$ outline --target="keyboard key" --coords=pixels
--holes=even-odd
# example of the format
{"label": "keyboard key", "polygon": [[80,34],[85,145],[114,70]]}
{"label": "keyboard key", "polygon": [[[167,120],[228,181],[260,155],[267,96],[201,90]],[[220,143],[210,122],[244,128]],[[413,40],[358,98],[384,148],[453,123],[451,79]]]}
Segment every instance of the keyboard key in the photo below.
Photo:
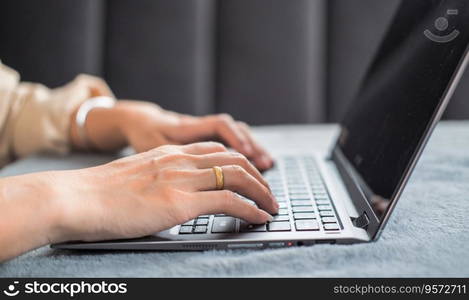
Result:
{"label": "keyboard key", "polygon": [[312,205],[312,201],[308,200],[294,200],[290,202],[293,207],[296,206],[308,206]]}
{"label": "keyboard key", "polygon": [[313,194],[314,196],[319,194],[323,195],[327,195],[327,192],[323,189],[312,189]]}
{"label": "keyboard key", "polygon": [[334,217],[322,217],[322,219],[321,219],[323,223],[336,223],[337,221],[338,220]]}
{"label": "keyboard key", "polygon": [[290,222],[273,222],[268,224],[268,230],[271,231],[291,231]]}
{"label": "keyboard key", "polygon": [[304,219],[316,219],[316,215],[313,213],[294,213],[294,218],[295,220]]}
{"label": "keyboard key", "polygon": [[288,208],[288,206],[286,202],[281,202],[277,203],[279,204],[279,206],[280,209],[284,209]]}
{"label": "keyboard key", "polygon": [[301,198],[305,198],[309,199],[312,197],[310,197],[308,192],[304,191],[305,192],[294,192],[290,191],[288,194],[290,195],[290,199],[292,197]]}
{"label": "keyboard key", "polygon": [[235,231],[236,221],[236,219],[232,217],[215,217],[213,221],[212,230],[213,233],[231,233]]}
{"label": "keyboard key", "polygon": [[207,226],[196,226],[194,229],[193,233],[206,233],[207,231]]}
{"label": "keyboard key", "polygon": [[319,225],[317,221],[315,220],[297,220],[295,223],[296,230],[299,231],[315,231],[319,230]]}
{"label": "keyboard key", "polygon": [[277,215],[288,215],[288,209],[279,209],[279,211]]}
{"label": "keyboard key", "polygon": [[203,218],[201,219],[197,219],[195,223],[197,225],[208,225],[209,221],[209,219]]}
{"label": "keyboard key", "polygon": [[292,209],[294,213],[301,212],[314,212],[314,208],[311,206],[294,206],[296,207],[292,207]]}
{"label": "keyboard key", "polygon": [[334,215],[335,214],[331,211],[320,211],[319,213],[321,217],[333,217]]}
{"label": "keyboard key", "polygon": [[273,217],[273,221],[271,222],[284,221],[289,221],[290,219],[291,218],[287,215],[276,215],[274,216]]}
{"label": "keyboard key", "polygon": [[311,188],[313,193],[320,193],[327,194],[327,190],[326,190],[324,185],[319,181],[320,182],[317,181],[313,182],[312,181]]}
{"label": "keyboard key", "polygon": [[280,202],[284,202],[286,201],[286,197],[284,196],[278,197],[280,196],[275,196],[275,200],[280,203]]}
{"label": "keyboard key", "polygon": [[336,223],[326,223],[328,224],[324,224],[324,229],[329,231],[330,229],[330,231],[334,230],[338,230],[340,229],[338,224]]}
{"label": "keyboard key", "polygon": [[289,191],[290,190],[301,189],[305,189],[306,187],[306,185],[301,183],[302,184],[294,183],[288,186]]}
{"label": "keyboard key", "polygon": [[309,200],[310,202],[311,198],[309,195],[304,196],[300,195],[290,195],[290,199],[293,201],[297,201],[298,200],[302,201]]}
{"label": "keyboard key", "polygon": [[196,219],[206,219],[204,218],[209,219],[210,217],[210,215],[202,215],[200,216]]}
{"label": "keyboard key", "polygon": [[248,224],[247,222],[243,221],[241,221],[240,226],[240,231],[243,232],[265,232],[267,231],[266,224],[260,224],[262,225],[254,224]]}
{"label": "keyboard key", "polygon": [[192,226],[181,226],[179,232],[179,234],[188,234],[192,233]]}
{"label": "keyboard key", "polygon": [[292,194],[308,194],[308,191],[306,187],[302,188],[293,188],[289,187],[289,193]]}
{"label": "keyboard key", "polygon": [[328,200],[316,200],[316,204],[319,205],[326,205],[330,204],[330,201]]}
{"label": "keyboard key", "polygon": [[181,224],[185,226],[190,226],[194,225],[195,220],[191,220],[189,221],[185,222],[187,223]]}
{"label": "keyboard key", "polygon": [[279,191],[274,191],[276,190],[272,191],[272,194],[275,196],[281,196],[285,195],[285,192],[283,190]]}
{"label": "keyboard key", "polygon": [[313,194],[314,196],[319,198],[323,198],[328,196],[327,193],[325,193],[313,192]]}
{"label": "keyboard key", "polygon": [[333,208],[329,205],[325,205],[321,204],[322,205],[318,205],[318,210],[321,211],[331,211],[332,209]]}

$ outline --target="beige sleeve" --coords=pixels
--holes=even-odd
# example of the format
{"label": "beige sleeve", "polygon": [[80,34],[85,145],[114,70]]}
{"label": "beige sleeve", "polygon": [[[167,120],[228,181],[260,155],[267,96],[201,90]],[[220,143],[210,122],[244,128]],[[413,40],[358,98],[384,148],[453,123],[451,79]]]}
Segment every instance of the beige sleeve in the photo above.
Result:
{"label": "beige sleeve", "polygon": [[[0,165],[12,159],[29,155],[33,153],[42,152],[67,153],[71,147],[69,132],[70,128],[71,116],[74,111],[82,102],[95,95],[97,91],[101,91],[105,94],[113,95],[102,79],[87,75],[80,75],[74,80],[61,88],[50,89],[42,85],[33,83],[20,83],[17,79],[16,84],[0,84],[0,95],[1,109],[5,108],[3,116],[0,114],[0,137],[1,147],[5,151],[0,151]],[[10,74],[17,73],[9,69]],[[6,67],[0,64],[5,72]]]}

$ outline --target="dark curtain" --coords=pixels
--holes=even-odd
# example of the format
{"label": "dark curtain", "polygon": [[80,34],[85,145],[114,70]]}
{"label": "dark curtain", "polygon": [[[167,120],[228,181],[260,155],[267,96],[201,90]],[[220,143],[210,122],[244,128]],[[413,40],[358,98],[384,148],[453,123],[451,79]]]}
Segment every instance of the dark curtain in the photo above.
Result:
{"label": "dark curtain", "polygon": [[[255,124],[326,122],[339,121],[355,92],[399,0],[134,0],[40,0],[3,0],[0,12],[0,60],[20,71],[24,80],[40,82],[53,87],[70,80],[77,74],[83,72],[104,76],[119,98],[139,99],[153,101],[166,108],[186,113],[199,114],[227,112],[242,120]],[[469,79],[466,74],[447,112],[449,118],[469,118]]]}

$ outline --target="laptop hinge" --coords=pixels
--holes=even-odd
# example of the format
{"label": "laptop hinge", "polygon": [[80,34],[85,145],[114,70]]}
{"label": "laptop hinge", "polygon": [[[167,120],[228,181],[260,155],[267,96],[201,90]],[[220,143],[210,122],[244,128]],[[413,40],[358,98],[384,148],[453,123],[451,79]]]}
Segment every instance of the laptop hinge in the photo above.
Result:
{"label": "laptop hinge", "polygon": [[355,218],[351,218],[352,220],[353,225],[356,227],[366,229],[370,222],[370,221],[366,213],[367,212],[363,212],[359,217]]}

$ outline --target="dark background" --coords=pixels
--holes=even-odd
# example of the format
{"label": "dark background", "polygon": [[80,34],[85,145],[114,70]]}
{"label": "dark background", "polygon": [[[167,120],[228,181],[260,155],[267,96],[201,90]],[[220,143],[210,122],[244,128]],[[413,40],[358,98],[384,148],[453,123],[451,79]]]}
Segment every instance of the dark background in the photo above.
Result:
{"label": "dark background", "polygon": [[[23,80],[40,82],[52,87],[60,85],[72,79],[78,73],[85,72],[105,77],[118,97],[153,101],[169,109],[197,115],[218,112],[227,112],[242,120],[255,124],[320,122],[334,122],[340,120],[348,104],[356,93],[365,71],[398,4],[398,0],[147,0],[2,0],[0,14],[0,60],[21,72]],[[452,119],[469,118],[469,75],[467,71],[445,116]]]}

